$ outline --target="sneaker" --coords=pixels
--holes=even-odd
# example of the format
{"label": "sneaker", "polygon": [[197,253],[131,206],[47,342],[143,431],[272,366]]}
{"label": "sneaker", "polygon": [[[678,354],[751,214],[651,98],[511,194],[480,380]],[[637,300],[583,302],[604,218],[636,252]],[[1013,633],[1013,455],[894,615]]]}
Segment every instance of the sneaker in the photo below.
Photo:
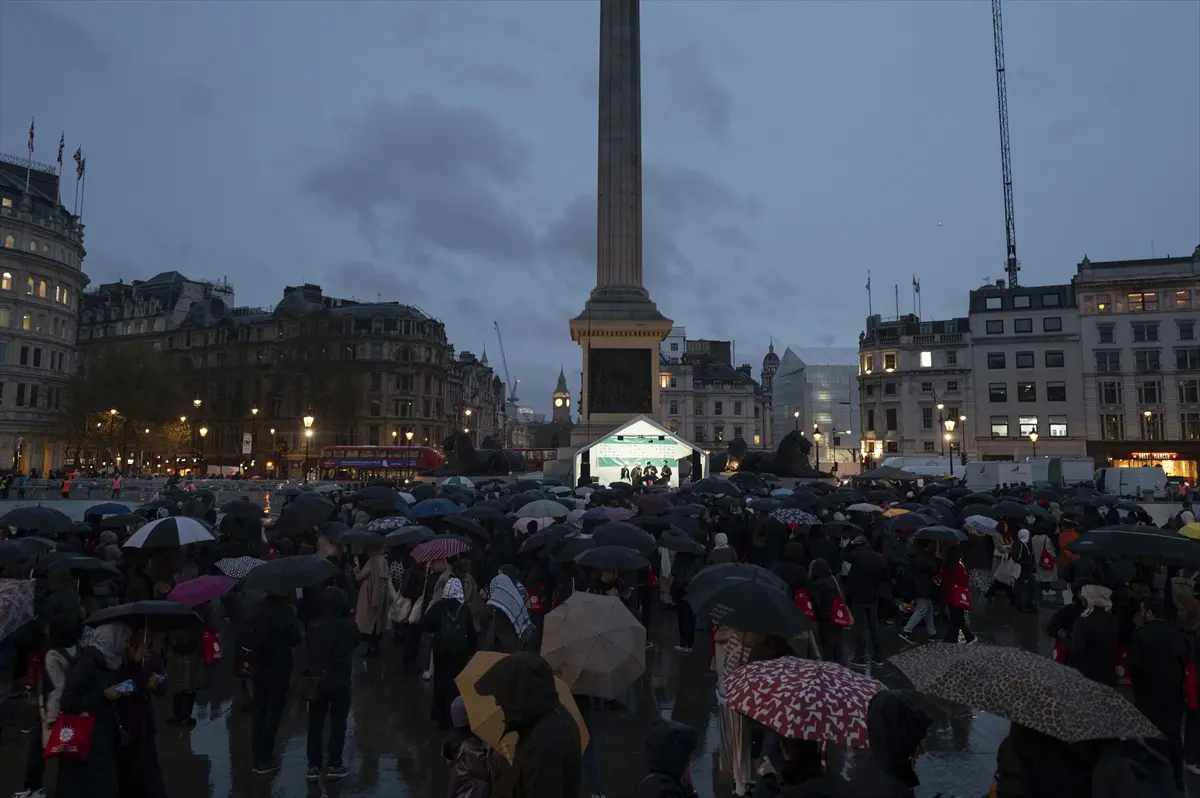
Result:
{"label": "sneaker", "polygon": [[432,675],[431,671],[426,670],[420,674],[420,678],[425,681],[429,681],[431,679]]}
{"label": "sneaker", "polygon": [[972,645],[978,642],[979,638],[976,636],[968,640],[967,640],[965,644],[968,645]]}
{"label": "sneaker", "polygon": [[1194,764],[1188,764],[1185,766],[1187,771],[1193,775],[1200,776],[1200,765]]}
{"label": "sneaker", "polygon": [[851,662],[851,666],[858,668],[866,668],[869,663],[865,658],[861,658],[855,657]]}
{"label": "sneaker", "polygon": [[319,781],[321,774],[321,768],[314,766],[308,768],[305,776],[306,782],[315,782]]}
{"label": "sneaker", "polygon": [[326,770],[325,777],[327,781],[336,781],[348,777],[349,773],[348,769],[344,766],[339,765],[335,766],[331,766]]}
{"label": "sneaker", "polygon": [[912,633],[907,631],[902,631],[897,635],[903,640],[910,645],[914,645],[917,643],[911,636]]}
{"label": "sneaker", "polygon": [[40,788],[35,790],[23,790],[14,794],[12,798],[46,798],[46,794],[43,789]]}
{"label": "sneaker", "polygon": [[674,646],[674,651],[680,653],[687,653],[688,649],[680,645]]}
{"label": "sneaker", "polygon": [[258,764],[253,767],[252,772],[257,775],[266,775],[278,771],[281,767],[279,761],[273,761],[271,762]]}
{"label": "sneaker", "polygon": [[872,660],[873,665],[878,666],[884,666],[884,661],[879,655],[875,655]]}

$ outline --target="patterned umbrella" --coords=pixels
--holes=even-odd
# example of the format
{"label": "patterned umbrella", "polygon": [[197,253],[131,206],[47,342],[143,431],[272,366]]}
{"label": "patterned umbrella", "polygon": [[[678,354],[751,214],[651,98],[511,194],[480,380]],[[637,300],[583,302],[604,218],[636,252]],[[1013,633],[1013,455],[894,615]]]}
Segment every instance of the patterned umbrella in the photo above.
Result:
{"label": "patterned umbrella", "polygon": [[575,592],[562,604],[545,616],[541,654],[570,687],[574,693],[612,699],[624,691],[645,672],[646,630],[617,597]]}
{"label": "patterned umbrella", "polygon": [[1073,669],[1040,655],[1017,648],[977,644],[966,646],[941,642],[927,644],[890,658],[890,662],[909,679],[917,690],[941,699],[990,712],[1068,743],[1075,743],[1089,740],[1162,736],[1158,729],[1113,688],[1094,682]]}
{"label": "patterned umbrella", "polygon": [[389,516],[381,518],[375,519],[367,523],[365,530],[383,535],[400,528],[406,526],[410,523],[407,518],[400,516]]}
{"label": "patterned umbrella", "polygon": [[816,525],[820,523],[819,519],[811,514],[795,508],[781,508],[771,512],[770,517],[787,525]]}
{"label": "patterned umbrella", "polygon": [[227,576],[237,579],[244,579],[249,572],[255,568],[264,564],[265,560],[247,556],[231,558],[221,559],[215,562],[215,567]]}
{"label": "patterned umbrella", "polygon": [[34,617],[34,580],[0,579],[0,641],[2,641],[22,627]]}
{"label": "patterned umbrella", "polygon": [[203,542],[211,542],[215,539],[208,526],[200,520],[185,516],[171,516],[154,521],[143,526],[124,543],[124,548],[169,548]]}
{"label": "patterned umbrella", "polygon": [[867,712],[872,698],[885,688],[883,684],[833,662],[810,660],[790,656],[747,664],[726,675],[724,685],[727,706],[787,738],[829,742],[861,748],[868,748]]}
{"label": "patterned umbrella", "polygon": [[440,486],[452,486],[467,489],[474,489],[474,483],[469,478],[462,476],[453,476],[441,481]]}
{"label": "patterned umbrella", "polygon": [[470,550],[470,544],[458,538],[439,537],[421,544],[414,548],[411,555],[415,562],[430,562],[441,559],[447,559]]}

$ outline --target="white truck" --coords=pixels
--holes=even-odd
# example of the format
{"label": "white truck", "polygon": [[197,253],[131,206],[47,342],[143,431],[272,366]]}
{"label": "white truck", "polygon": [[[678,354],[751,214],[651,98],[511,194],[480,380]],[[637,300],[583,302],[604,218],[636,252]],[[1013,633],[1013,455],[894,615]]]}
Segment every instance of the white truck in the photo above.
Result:
{"label": "white truck", "polygon": [[1020,462],[1031,465],[1033,480],[1031,484],[1048,484],[1058,486],[1068,486],[1086,483],[1090,484],[1094,481],[1095,469],[1094,460],[1090,457],[1027,457],[1021,458]]}
{"label": "white truck", "polygon": [[1023,483],[1029,486],[1034,485],[1033,470],[1029,462],[999,461],[974,461],[966,464],[963,479],[965,485],[974,491],[989,491],[1005,485],[1019,485]]}
{"label": "white truck", "polygon": [[1094,473],[1094,483],[1097,490],[1108,494],[1140,500],[1165,498],[1167,481],[1165,473],[1161,466],[1144,466],[1140,467],[1113,467],[1097,469]]}
{"label": "white truck", "polygon": [[886,457],[879,465],[905,470],[910,473],[928,477],[940,477],[952,474],[961,478],[964,472],[965,467],[960,464],[957,456],[897,456]]}

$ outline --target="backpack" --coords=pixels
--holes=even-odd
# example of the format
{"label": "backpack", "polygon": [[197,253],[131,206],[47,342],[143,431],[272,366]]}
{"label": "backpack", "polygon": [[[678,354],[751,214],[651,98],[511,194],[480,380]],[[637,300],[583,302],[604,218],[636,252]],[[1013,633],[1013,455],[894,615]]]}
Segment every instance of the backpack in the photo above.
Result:
{"label": "backpack", "polygon": [[468,635],[467,625],[471,622],[469,614],[463,611],[463,607],[461,603],[454,610],[444,611],[441,616],[435,649],[438,653],[447,654],[462,654],[468,652],[470,643]]}

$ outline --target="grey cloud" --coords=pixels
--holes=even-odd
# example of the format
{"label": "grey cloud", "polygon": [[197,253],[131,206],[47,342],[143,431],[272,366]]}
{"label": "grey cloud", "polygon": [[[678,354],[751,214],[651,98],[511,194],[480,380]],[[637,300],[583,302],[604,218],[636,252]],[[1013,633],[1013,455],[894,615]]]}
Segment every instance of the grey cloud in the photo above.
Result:
{"label": "grey cloud", "polygon": [[440,256],[471,255],[490,259],[528,257],[535,252],[535,236],[505,196],[526,170],[531,154],[529,146],[485,113],[477,109],[449,107],[431,96],[418,96],[400,105],[379,102],[341,132],[342,153],[329,162],[315,166],[301,180],[301,189],[326,203],[334,213],[352,216],[374,250],[380,249],[383,216],[397,219],[388,229],[401,237],[400,246],[423,261],[436,261]]}
{"label": "grey cloud", "polygon": [[692,40],[681,40],[673,43],[652,57],[649,69],[643,70],[647,80],[646,99],[650,108],[662,108],[686,120],[699,122],[705,132],[723,138],[728,134],[732,115],[732,96],[728,89],[719,82],[709,64],[699,43]]}
{"label": "grey cloud", "polygon": [[407,278],[388,268],[382,268],[372,261],[348,260],[331,266],[326,270],[324,286],[336,287],[335,294],[365,302],[380,301],[396,301],[406,304],[419,305],[428,298],[428,293],[422,288],[420,280]]}
{"label": "grey cloud", "polygon": [[213,88],[198,80],[187,76],[179,76],[164,80],[158,88],[155,103],[161,108],[163,104],[174,108],[190,117],[205,120],[211,118],[217,110],[218,94]]}
{"label": "grey cloud", "polygon": [[5,34],[0,40],[12,38],[10,45],[16,50],[18,40],[25,51],[38,54],[54,53],[54,58],[45,59],[38,65],[37,70],[53,69],[72,72],[73,79],[95,77],[95,71],[108,66],[113,59],[112,51],[104,46],[79,23],[50,10],[51,4],[31,2],[4,2],[2,11]]}

